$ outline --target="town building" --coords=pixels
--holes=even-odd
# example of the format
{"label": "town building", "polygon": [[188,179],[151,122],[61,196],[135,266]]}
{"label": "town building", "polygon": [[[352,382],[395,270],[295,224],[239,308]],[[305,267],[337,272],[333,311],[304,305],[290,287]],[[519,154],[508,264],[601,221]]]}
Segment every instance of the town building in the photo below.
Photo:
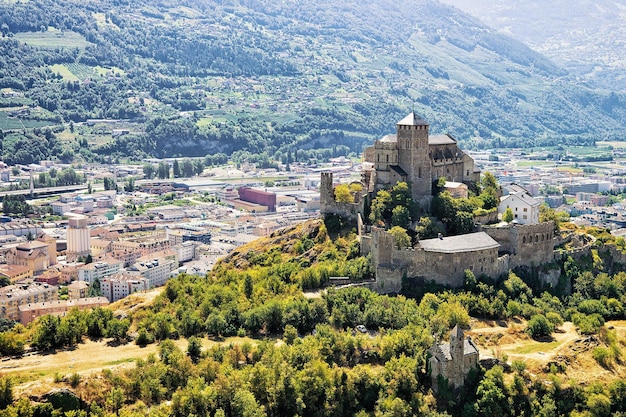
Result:
{"label": "town building", "polygon": [[49,245],[46,243],[36,240],[22,243],[9,250],[6,255],[7,259],[7,263],[17,265],[27,266],[35,274],[43,272],[50,266]]}
{"label": "town building", "polygon": [[103,296],[107,298],[110,302],[114,302],[126,297],[134,293],[145,291],[150,288],[150,284],[148,280],[135,274],[121,273],[116,274],[105,278],[101,281],[101,289]]}
{"label": "town building", "polygon": [[90,263],[78,268],[78,276],[79,280],[87,282],[88,284],[92,284],[97,279],[101,281],[105,277],[115,274],[121,270],[123,263],[120,261],[114,259],[112,260],[107,260]]}
{"label": "town building", "polygon": [[33,278],[33,270],[27,266],[22,265],[8,264],[2,264],[0,267],[0,278],[4,278],[9,280],[13,284],[22,282]]}
{"label": "town building", "polygon": [[87,298],[89,290],[89,284],[85,281],[79,280],[72,282],[67,286],[68,290],[69,299],[76,299]]}
{"label": "town building", "polygon": [[98,307],[103,307],[109,304],[109,300],[104,297],[87,298],[64,300],[59,300],[39,302],[24,304],[20,305],[18,309],[19,313],[19,321],[22,325],[26,325],[41,316],[48,315],[65,316],[71,310],[76,308],[82,310]]}
{"label": "town building", "polygon": [[11,285],[0,288],[0,317],[16,321],[19,321],[19,306],[24,304],[53,301],[58,299],[58,291],[56,287],[46,284],[34,283],[29,285]]}
{"label": "town building", "polygon": [[541,202],[530,195],[529,191],[518,185],[513,184],[503,187],[503,195],[500,200],[498,211],[502,215],[508,207],[511,209],[514,215],[514,221],[520,224],[535,224],[539,223],[539,210]]}
{"label": "town building", "polygon": [[69,218],[67,232],[67,259],[70,261],[74,261],[81,257],[89,256],[90,250],[90,235],[89,230],[87,227],[87,218],[83,216],[75,216]]}

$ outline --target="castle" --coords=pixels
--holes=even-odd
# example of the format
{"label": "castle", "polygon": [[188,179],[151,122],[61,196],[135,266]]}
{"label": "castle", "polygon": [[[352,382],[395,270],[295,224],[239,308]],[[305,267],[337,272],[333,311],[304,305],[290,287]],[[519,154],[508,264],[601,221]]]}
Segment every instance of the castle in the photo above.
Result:
{"label": "castle", "polygon": [[462,386],[466,377],[472,368],[478,369],[479,352],[478,348],[469,337],[465,338],[462,330],[457,324],[450,333],[449,343],[434,343],[430,350],[429,367],[434,390],[438,391],[438,377],[441,376],[447,380],[451,388],[458,388]]}
{"label": "castle", "polygon": [[473,159],[458,148],[456,139],[449,135],[429,135],[429,124],[413,112],[397,123],[396,129],[397,133],[384,136],[382,139],[375,141],[374,145],[365,149],[363,157],[363,168],[362,175],[365,188],[368,192],[375,192],[382,189],[389,189],[399,182],[406,182],[411,185],[412,198],[426,208],[432,194],[432,183],[443,176],[449,181],[464,183],[477,183],[480,178],[480,171],[475,165]]}
{"label": "castle", "polygon": [[[370,255],[376,279],[371,288],[380,293],[396,293],[401,291],[403,278],[409,278],[414,282],[432,282],[457,288],[464,284],[465,271],[470,270],[477,276],[486,276],[496,279],[516,267],[524,265],[541,265],[554,261],[554,222],[539,222],[532,216],[522,216],[526,224],[516,223],[480,226],[477,232],[464,235],[422,240],[408,248],[397,248],[393,237],[384,229],[365,225],[362,218],[367,203],[378,190],[391,188],[398,182],[403,181],[410,185],[413,200],[419,202],[423,210],[428,210],[432,194],[432,183],[443,176],[449,181],[470,184],[480,181],[480,171],[475,165],[473,159],[458,148],[457,143],[451,136],[429,136],[429,125],[413,112],[397,123],[397,134],[383,137],[365,150],[363,160],[362,179],[363,193],[354,196],[354,202],[337,202],[334,197],[333,173],[322,173],[320,185],[320,212],[324,215],[334,214],[357,222],[362,255]],[[520,207],[520,213],[526,212]]]}

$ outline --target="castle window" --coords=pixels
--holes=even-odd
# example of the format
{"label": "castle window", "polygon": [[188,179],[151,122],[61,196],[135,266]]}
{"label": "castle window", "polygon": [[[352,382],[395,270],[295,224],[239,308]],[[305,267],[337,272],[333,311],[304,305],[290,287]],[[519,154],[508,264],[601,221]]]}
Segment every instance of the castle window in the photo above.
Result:
{"label": "castle window", "polygon": [[418,173],[418,178],[421,178],[422,176],[421,166],[420,168],[419,166]]}
{"label": "castle window", "polygon": [[525,212],[529,211],[528,210],[527,207],[524,207],[523,210]]}
{"label": "castle window", "polygon": [[524,235],[523,239],[523,243],[526,243],[526,238]]}
{"label": "castle window", "polygon": [[468,176],[469,178],[470,173],[469,175],[469,170],[467,170],[466,176]]}
{"label": "castle window", "polygon": [[387,153],[386,158],[386,162],[389,162],[389,156]]}

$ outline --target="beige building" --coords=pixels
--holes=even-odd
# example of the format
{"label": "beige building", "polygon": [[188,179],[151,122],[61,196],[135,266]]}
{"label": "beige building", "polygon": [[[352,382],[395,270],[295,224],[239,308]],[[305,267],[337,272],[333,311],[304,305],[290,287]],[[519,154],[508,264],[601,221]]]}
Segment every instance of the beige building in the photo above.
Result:
{"label": "beige building", "polygon": [[87,218],[83,216],[76,216],[71,218],[68,220],[67,239],[67,260],[74,261],[80,257],[89,255],[90,251],[90,235],[89,230],[87,227]]}
{"label": "beige building", "polygon": [[30,285],[11,285],[6,287],[0,288],[0,316],[15,321],[19,321],[19,306],[31,303],[48,302],[53,301],[58,299],[58,293],[57,288],[46,284],[34,283]]}
{"label": "beige building", "polygon": [[74,308],[81,310],[97,307],[103,307],[109,304],[109,301],[104,297],[93,297],[91,298],[87,298],[67,300],[58,300],[25,304],[20,305],[18,309],[19,313],[19,320],[21,324],[26,325],[41,316],[50,314],[60,316],[65,316],[67,312]]}
{"label": "beige building", "polygon": [[12,284],[31,279],[33,278],[33,270],[27,266],[21,265],[8,264],[0,265],[0,276],[8,279]]}
{"label": "beige building", "polygon": [[22,243],[11,249],[7,253],[7,263],[17,265],[27,266],[35,274],[43,272],[50,266],[49,245],[46,243],[35,240]]}
{"label": "beige building", "polygon": [[67,286],[68,290],[68,294],[70,299],[76,299],[87,298],[89,289],[89,284],[84,281],[77,280],[71,283]]}

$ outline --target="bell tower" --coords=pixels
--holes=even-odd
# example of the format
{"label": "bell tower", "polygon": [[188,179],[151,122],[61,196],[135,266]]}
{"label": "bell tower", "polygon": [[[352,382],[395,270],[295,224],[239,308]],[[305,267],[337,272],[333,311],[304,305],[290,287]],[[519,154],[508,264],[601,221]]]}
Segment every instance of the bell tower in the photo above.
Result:
{"label": "bell tower", "polygon": [[397,137],[398,163],[399,167],[407,173],[407,177],[410,184],[413,199],[418,202],[424,207],[429,205],[432,192],[431,161],[430,161],[428,140],[429,136],[429,124],[413,112],[397,123]]}

